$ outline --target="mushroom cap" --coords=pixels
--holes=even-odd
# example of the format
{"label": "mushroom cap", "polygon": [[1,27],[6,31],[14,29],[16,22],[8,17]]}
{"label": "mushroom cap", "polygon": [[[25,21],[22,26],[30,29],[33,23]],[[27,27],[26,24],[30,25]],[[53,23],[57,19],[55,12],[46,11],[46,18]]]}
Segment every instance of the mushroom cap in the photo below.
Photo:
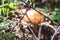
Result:
{"label": "mushroom cap", "polygon": [[36,11],[32,9],[28,10],[23,19],[25,22],[33,24],[39,24],[44,20],[44,16],[42,15],[40,14],[42,13],[39,13]]}

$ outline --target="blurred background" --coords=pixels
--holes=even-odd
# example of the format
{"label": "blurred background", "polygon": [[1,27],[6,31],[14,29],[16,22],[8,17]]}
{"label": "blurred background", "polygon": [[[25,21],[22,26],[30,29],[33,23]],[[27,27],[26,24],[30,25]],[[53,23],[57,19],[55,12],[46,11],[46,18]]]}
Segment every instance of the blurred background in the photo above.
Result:
{"label": "blurred background", "polygon": [[[60,0],[0,0],[0,40],[60,40]],[[31,16],[30,15],[35,15],[35,11],[36,11],[38,16],[39,17],[35,16],[37,19],[31,20],[33,19],[30,20],[30,18],[33,18],[35,17]],[[25,13],[29,14],[27,15],[27,17]],[[26,12],[30,11],[29,12],[29,13]],[[29,15],[30,17],[29,19]],[[39,25],[38,23],[39,21]],[[24,18],[26,19],[23,19]],[[40,20],[37,20],[38,19]],[[27,21],[24,21],[25,20]],[[43,22],[40,22],[41,21]]]}

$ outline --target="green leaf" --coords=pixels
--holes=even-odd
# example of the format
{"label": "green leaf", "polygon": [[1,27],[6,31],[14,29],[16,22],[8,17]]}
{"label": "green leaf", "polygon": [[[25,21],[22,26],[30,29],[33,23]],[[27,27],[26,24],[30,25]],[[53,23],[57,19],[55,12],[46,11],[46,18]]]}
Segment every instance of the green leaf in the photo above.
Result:
{"label": "green leaf", "polygon": [[27,40],[27,38],[24,34],[23,36],[23,40]]}
{"label": "green leaf", "polygon": [[0,11],[2,11],[2,8],[0,8]]}
{"label": "green leaf", "polygon": [[60,15],[58,15],[59,20],[60,19]]}
{"label": "green leaf", "polygon": [[3,38],[4,37],[0,36],[0,40],[3,40]]}
{"label": "green leaf", "polygon": [[5,24],[0,24],[0,29],[8,29],[8,26],[4,25]]}
{"label": "green leaf", "polygon": [[56,15],[56,11],[52,11],[51,14],[52,15]]}
{"label": "green leaf", "polygon": [[6,35],[8,38],[14,38],[15,36],[15,34],[11,33],[10,32],[9,36],[7,32]]}
{"label": "green leaf", "polygon": [[7,14],[9,11],[9,9],[7,8],[2,8],[3,14],[5,16],[7,16]]}
{"label": "green leaf", "polygon": [[36,7],[36,10],[40,11],[44,11],[45,9],[44,8],[40,8]]}
{"label": "green leaf", "polygon": [[59,0],[52,0],[55,2],[59,2]]}
{"label": "green leaf", "polygon": [[55,11],[60,11],[60,8],[54,8]]}
{"label": "green leaf", "polygon": [[13,9],[17,9],[16,8],[15,4],[16,5],[15,3],[11,3],[7,6],[9,6],[9,8]]}
{"label": "green leaf", "polygon": [[54,15],[50,15],[50,16],[52,19],[53,20],[57,20],[58,18],[58,17]]}
{"label": "green leaf", "polygon": [[2,4],[4,5],[0,5],[0,7],[3,7],[9,5],[7,4]]}
{"label": "green leaf", "polygon": [[33,0],[29,0],[31,3],[35,1]]}
{"label": "green leaf", "polygon": [[7,20],[7,17],[2,16],[4,17],[0,18],[0,21],[4,21],[3,22]]}

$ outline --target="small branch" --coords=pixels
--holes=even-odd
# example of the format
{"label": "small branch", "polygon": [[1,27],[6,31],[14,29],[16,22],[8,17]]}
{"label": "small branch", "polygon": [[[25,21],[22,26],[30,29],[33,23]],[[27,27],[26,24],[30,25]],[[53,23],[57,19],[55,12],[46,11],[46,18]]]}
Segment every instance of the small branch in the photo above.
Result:
{"label": "small branch", "polygon": [[51,39],[52,40],[53,40],[55,36],[59,33],[58,31],[60,28],[59,26],[53,35]]}
{"label": "small branch", "polygon": [[48,23],[46,22],[42,23],[41,22],[41,27],[43,25],[47,26],[51,28],[55,31],[56,31],[56,28]]}
{"label": "small branch", "polygon": [[31,26],[29,24],[29,29],[30,29],[33,35],[36,40],[39,40],[36,36],[32,29],[31,30]]}
{"label": "small branch", "polygon": [[49,27],[53,29],[55,32],[52,37],[51,40],[53,40],[55,36],[58,32],[58,31],[60,28],[59,26],[57,29],[55,28],[51,25],[47,23],[41,23],[41,25],[44,25]]}
{"label": "small branch", "polygon": [[58,27],[57,30],[58,32],[60,29],[60,27]]}
{"label": "small branch", "polygon": [[59,32],[56,31],[51,38],[51,40],[55,39],[54,38]]}

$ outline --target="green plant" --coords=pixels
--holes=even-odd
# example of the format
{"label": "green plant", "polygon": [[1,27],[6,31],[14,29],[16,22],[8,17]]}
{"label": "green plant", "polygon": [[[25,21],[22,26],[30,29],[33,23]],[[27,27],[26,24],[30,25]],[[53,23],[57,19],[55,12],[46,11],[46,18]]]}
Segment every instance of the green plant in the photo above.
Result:
{"label": "green plant", "polygon": [[51,1],[58,2],[60,1],[60,0],[53,0]]}
{"label": "green plant", "polygon": [[8,29],[9,27],[4,24],[0,24],[0,29]]}
{"label": "green plant", "polygon": [[[14,33],[10,33],[10,34],[6,32],[5,35],[7,39],[7,37],[10,38],[14,38],[15,36],[15,34]],[[8,34],[9,34],[9,35],[8,36]]]}
{"label": "green plant", "polygon": [[14,9],[16,9],[16,3],[11,3],[7,6],[9,6],[9,8]]}
{"label": "green plant", "polygon": [[60,8],[54,8],[54,11],[52,11],[50,16],[53,20],[57,20],[60,19]]}

